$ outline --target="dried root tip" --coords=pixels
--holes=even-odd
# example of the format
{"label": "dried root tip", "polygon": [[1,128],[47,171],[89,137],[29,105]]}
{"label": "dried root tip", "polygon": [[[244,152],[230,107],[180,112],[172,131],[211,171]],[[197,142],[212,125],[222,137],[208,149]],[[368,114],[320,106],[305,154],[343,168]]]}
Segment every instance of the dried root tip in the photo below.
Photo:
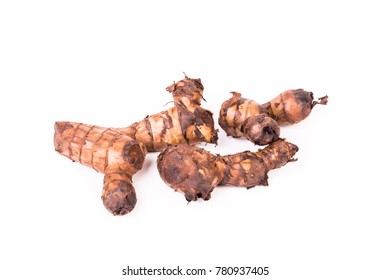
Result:
{"label": "dried root tip", "polygon": [[208,193],[198,192],[197,192],[193,189],[189,189],[184,192],[185,198],[186,199],[188,203],[192,201],[197,201],[198,199],[202,199],[206,201],[210,199],[211,198],[211,194],[212,190],[211,189]]}
{"label": "dried root tip", "polygon": [[[114,215],[124,215],[132,211],[135,206],[137,200],[135,190],[131,182],[130,178],[125,175],[118,173],[114,173],[110,174],[105,174],[104,185],[102,196],[103,203],[107,210]],[[122,176],[122,180],[120,179]]]}
{"label": "dried root tip", "polygon": [[249,117],[245,121],[242,128],[243,132],[249,140],[258,145],[266,145],[275,141],[279,138],[280,132],[280,128],[278,124],[275,120],[271,118],[266,116],[265,114],[261,114],[261,115]]}
{"label": "dried root tip", "polygon": [[190,78],[185,75],[185,79],[179,81],[167,87],[166,90],[172,94],[175,102],[182,105],[189,106],[193,103],[194,104],[200,105],[202,99],[204,100],[203,96],[203,92],[204,88],[202,84],[201,79],[194,79]]}
{"label": "dried root tip", "polygon": [[316,105],[318,104],[323,105],[327,105],[328,100],[328,96],[327,95],[319,98],[317,99],[320,101],[313,101],[312,104],[312,108]]}

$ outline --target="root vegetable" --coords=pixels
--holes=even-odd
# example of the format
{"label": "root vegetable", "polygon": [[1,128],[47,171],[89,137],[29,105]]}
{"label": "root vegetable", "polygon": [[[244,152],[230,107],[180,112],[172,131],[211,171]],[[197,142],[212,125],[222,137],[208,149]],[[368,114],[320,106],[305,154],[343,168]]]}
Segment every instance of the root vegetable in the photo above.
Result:
{"label": "root vegetable", "polygon": [[112,129],[78,123],[68,122],[55,122],[54,146],[56,151],[74,161],[90,167],[99,172],[104,173],[104,185],[102,195],[103,204],[113,215],[124,215],[131,211],[134,207],[136,203],[136,196],[132,181],[132,176],[143,167],[146,150],[143,144]]}
{"label": "root vegetable", "polygon": [[297,146],[282,139],[279,139],[274,142],[263,149],[259,149],[256,153],[247,151],[231,155],[222,156],[213,154],[201,148],[184,144],[169,147],[157,157],[157,165],[160,175],[164,182],[175,190],[184,193],[185,197],[187,201],[195,201],[199,198],[206,200],[210,199],[211,193],[216,186],[221,186],[230,185],[250,188],[259,185],[268,185],[268,172],[273,169],[279,168],[289,162],[294,160],[293,157],[298,150]]}
{"label": "root vegetable", "polygon": [[116,128],[116,130],[144,144],[149,152],[161,151],[171,145],[176,145],[182,143],[195,144],[201,142],[212,143],[216,144],[218,139],[217,132],[214,128],[214,123],[212,113],[200,106],[203,95],[203,86],[200,79],[192,79],[185,76],[185,79],[174,83],[165,90],[172,93],[174,101],[174,107],[154,115],[148,116],[141,121],[133,124],[125,128]]}
{"label": "root vegetable", "polygon": [[241,97],[241,94],[237,92],[232,92],[233,96],[222,104],[219,116],[219,123],[221,127],[229,136],[246,138],[254,143],[258,145],[265,145],[271,143],[279,138],[280,132],[279,125],[289,125],[297,123],[303,120],[308,116],[315,105],[320,104],[324,105],[327,104],[327,96],[318,99],[320,101],[313,101],[313,93],[298,89],[296,90],[287,90],[276,97],[269,102],[262,105],[252,100]]}
{"label": "root vegetable", "polygon": [[102,196],[103,203],[108,210],[115,215],[123,215],[129,212],[134,208],[136,201],[136,196],[132,181],[132,175],[142,168],[145,153],[163,150],[170,145],[175,145],[181,143],[195,144],[200,142],[217,143],[218,138],[211,112],[202,108],[200,104],[203,97],[203,86],[200,79],[190,79],[186,75],[184,79],[167,87],[167,91],[172,93],[174,101],[174,107],[160,113],[150,116],[125,128],[106,128],[79,123],[67,122],[56,122],[54,140],[55,150],[72,160],[88,166],[104,174],[104,186]]}
{"label": "root vegetable", "polygon": [[280,94],[269,102],[267,102],[261,106],[267,110],[268,115],[275,119],[280,125],[290,125],[295,124],[303,120],[308,117],[312,110],[315,105],[319,104],[326,105],[328,100],[328,96],[326,96],[319,98],[319,101],[314,101],[314,97],[312,92],[309,92],[302,89],[298,89],[296,90],[288,90]]}

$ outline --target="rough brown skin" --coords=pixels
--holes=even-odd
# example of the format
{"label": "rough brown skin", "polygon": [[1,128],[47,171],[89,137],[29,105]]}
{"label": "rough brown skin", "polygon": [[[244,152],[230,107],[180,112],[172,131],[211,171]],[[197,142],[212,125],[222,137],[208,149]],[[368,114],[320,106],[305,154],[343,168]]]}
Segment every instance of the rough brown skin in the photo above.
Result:
{"label": "rough brown skin", "polygon": [[201,142],[212,143],[216,144],[218,139],[217,132],[214,128],[214,123],[212,113],[200,106],[203,95],[203,86],[200,79],[192,79],[185,76],[185,79],[172,84],[166,90],[173,94],[174,103],[174,107],[154,115],[148,116],[141,121],[135,123],[125,128],[116,128],[116,130],[144,144],[149,152],[161,151],[171,145],[176,145],[181,143],[194,144]]}
{"label": "rough brown skin", "polygon": [[320,104],[324,105],[327,104],[327,96],[318,99],[320,101],[313,101],[313,93],[305,91],[301,88],[296,90],[288,90],[282,93],[270,101],[262,105],[252,100],[242,98],[240,93],[236,92],[232,92],[233,96],[222,104],[219,116],[219,123],[221,127],[229,136],[246,138],[254,143],[258,145],[266,145],[274,141],[279,138],[280,132],[279,125],[289,125],[297,123],[303,120],[308,116],[315,105]]}
{"label": "rough brown skin", "polygon": [[104,173],[104,185],[102,195],[103,205],[114,215],[123,215],[129,213],[134,207],[137,201],[135,191],[132,182],[132,176],[142,168],[146,152],[144,145],[112,129],[71,122],[55,122],[54,146],[56,151],[74,161],[90,167],[99,172]]}
{"label": "rough brown skin", "polygon": [[236,92],[232,92],[233,96],[222,104],[220,112],[219,121],[220,126],[227,134],[229,136],[246,138],[254,143],[258,145],[265,145],[270,143],[279,138],[280,132],[279,126],[275,120],[268,116],[267,111],[259,104],[252,100],[242,98],[240,93]]}
{"label": "rough brown skin", "polygon": [[115,215],[123,215],[129,212],[134,208],[136,201],[135,191],[132,185],[132,175],[142,168],[145,153],[163,150],[170,145],[175,145],[181,143],[195,144],[200,142],[217,143],[218,138],[211,112],[202,108],[200,104],[203,97],[203,86],[200,79],[190,79],[186,75],[184,79],[167,87],[167,91],[172,93],[174,101],[174,107],[160,113],[150,116],[125,128],[106,128],[78,123],[66,122],[56,122],[54,141],[56,151],[74,161],[79,162],[105,174],[102,198],[106,208]]}
{"label": "rough brown skin", "polygon": [[164,182],[175,190],[184,193],[185,197],[187,201],[195,201],[199,198],[206,200],[210,199],[211,193],[216,186],[223,186],[230,185],[250,188],[259,185],[268,185],[268,172],[273,169],[279,168],[289,162],[294,161],[293,157],[298,150],[297,146],[282,139],[278,139],[263,149],[259,149],[256,153],[247,151],[231,155],[222,156],[213,154],[201,148],[184,144],[169,147],[157,157],[157,165],[160,175]]}

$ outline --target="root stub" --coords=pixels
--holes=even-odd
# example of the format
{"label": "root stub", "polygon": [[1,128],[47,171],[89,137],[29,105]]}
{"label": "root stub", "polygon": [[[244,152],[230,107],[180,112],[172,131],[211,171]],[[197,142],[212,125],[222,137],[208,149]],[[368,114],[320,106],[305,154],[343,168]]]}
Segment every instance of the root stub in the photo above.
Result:
{"label": "root stub", "polygon": [[[133,186],[123,181],[115,181],[104,186],[102,197],[103,203],[107,210],[114,215],[124,215],[132,211],[137,201],[135,190]],[[113,184],[116,186],[109,186],[109,184]]]}
{"label": "root stub", "polygon": [[266,145],[275,141],[279,138],[280,130],[279,126],[275,120],[271,118],[266,116],[265,114],[261,114],[261,115],[249,117],[250,118],[246,119],[243,125],[243,132],[248,139],[257,145]]}

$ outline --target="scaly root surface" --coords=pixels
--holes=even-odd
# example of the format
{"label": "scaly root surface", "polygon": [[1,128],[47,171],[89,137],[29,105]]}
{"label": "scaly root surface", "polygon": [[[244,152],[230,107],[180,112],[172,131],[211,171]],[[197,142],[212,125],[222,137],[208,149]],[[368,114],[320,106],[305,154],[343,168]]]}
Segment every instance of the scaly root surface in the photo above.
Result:
{"label": "scaly root surface", "polygon": [[299,89],[296,90],[288,90],[280,94],[269,102],[262,105],[254,101],[242,97],[240,93],[236,92],[232,92],[233,96],[222,104],[219,116],[219,123],[221,127],[229,136],[246,138],[257,145],[266,145],[278,139],[280,134],[280,125],[289,125],[297,123],[305,119],[311,112],[311,111],[316,104],[327,105],[328,96],[320,97],[318,101],[314,101],[313,93]]}
{"label": "scaly root surface", "polygon": [[268,115],[266,110],[259,104],[252,100],[242,98],[240,93],[236,92],[232,92],[233,96],[222,104],[219,116],[219,124],[223,130],[227,133],[228,136],[239,137],[245,138],[258,145],[266,145],[278,139],[280,134],[280,129],[278,123]]}
{"label": "scaly root surface", "polygon": [[120,133],[112,129],[72,122],[56,122],[55,127],[54,142],[55,150],[64,156],[74,161],[90,167],[97,171],[105,174],[102,196],[103,203],[110,212],[115,215],[123,215],[131,211],[134,207],[136,203],[136,197],[134,188],[131,179],[134,174],[142,168],[145,159],[146,149],[143,144]]}
{"label": "scaly root surface", "polygon": [[274,142],[263,149],[259,149],[256,153],[247,151],[230,155],[214,155],[207,151],[201,148],[184,144],[169,147],[157,157],[157,165],[160,175],[164,182],[175,190],[184,193],[185,197],[187,201],[195,201],[199,198],[206,200],[210,199],[211,193],[216,186],[223,186],[230,185],[250,188],[259,185],[268,185],[268,172],[273,169],[279,168],[289,162],[294,160],[293,157],[298,150],[297,146],[282,139],[279,139]]}
{"label": "scaly root surface", "polygon": [[217,144],[218,138],[217,132],[214,128],[213,114],[200,106],[201,101],[203,98],[203,86],[200,79],[191,79],[186,76],[185,79],[179,81],[167,87],[167,91],[172,93],[174,101],[174,107],[156,114],[147,117],[142,120],[124,128],[116,128],[116,130],[144,144],[149,152],[162,151],[169,146],[176,145],[181,143],[194,144],[202,142]]}

